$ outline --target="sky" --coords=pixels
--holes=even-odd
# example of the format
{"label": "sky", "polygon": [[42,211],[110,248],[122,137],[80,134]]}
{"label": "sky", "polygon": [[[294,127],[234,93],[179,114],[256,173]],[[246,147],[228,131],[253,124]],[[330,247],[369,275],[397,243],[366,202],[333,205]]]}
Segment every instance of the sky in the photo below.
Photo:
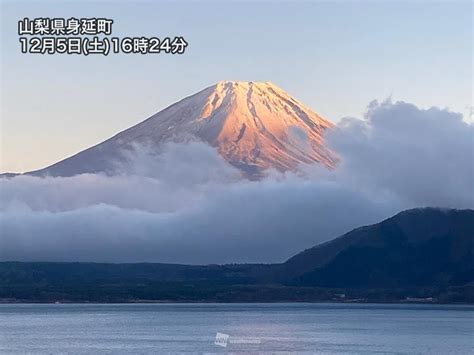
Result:
{"label": "sky", "polygon": [[[271,81],[323,116],[335,122],[346,116],[360,117],[372,100],[391,98],[415,103],[420,109],[435,106],[464,114],[464,121],[469,121],[469,107],[472,103],[473,67],[472,2],[359,2],[249,2],[93,2],[46,2],[2,1],[1,14],[1,172],[24,172],[44,167],[100,142],[120,131],[137,123],[175,102],[221,80]],[[25,17],[106,17],[114,20],[113,36],[183,36],[190,45],[184,55],[115,55],[91,57],[58,55],[48,56],[21,54],[17,31],[17,21]]]}
{"label": "sky", "polygon": [[[118,175],[90,174],[62,177],[21,175],[0,181],[0,260],[43,261],[164,262],[185,263],[280,262],[305,249],[334,238],[357,227],[378,222],[406,209],[423,207],[474,208],[474,122],[471,117],[473,72],[472,2],[267,2],[80,2],[11,2],[1,2],[1,172],[21,172],[42,168],[100,142],[150,116],[173,103],[221,80],[272,82],[336,125],[325,134],[325,144],[341,158],[336,169],[328,170],[318,165],[301,165],[296,172],[279,173],[273,170],[256,182],[240,178],[239,172],[219,155],[216,149],[202,142],[167,143],[156,152],[135,144],[130,151],[117,153],[125,158],[114,162]],[[113,36],[183,36],[190,45],[183,55],[46,56],[21,54],[16,21],[25,17],[102,17],[114,19]]]}

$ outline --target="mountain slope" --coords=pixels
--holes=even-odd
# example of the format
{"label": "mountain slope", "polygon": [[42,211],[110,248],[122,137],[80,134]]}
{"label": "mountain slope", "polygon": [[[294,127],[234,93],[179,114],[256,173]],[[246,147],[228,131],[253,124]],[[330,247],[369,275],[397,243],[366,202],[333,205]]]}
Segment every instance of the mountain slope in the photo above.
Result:
{"label": "mountain slope", "polygon": [[284,268],[285,277],[291,285],[308,286],[341,287],[378,287],[452,285],[463,284],[474,281],[474,210],[446,210],[431,208],[407,210],[380,223],[356,229],[336,239],[307,250],[293,257],[286,262]]}
{"label": "mountain slope", "polygon": [[114,173],[117,163],[124,160],[127,151],[140,144],[156,149],[164,142],[194,138],[204,141],[217,149],[222,157],[231,164],[240,169],[248,176],[260,176],[265,169],[272,168],[282,171],[293,170],[301,163],[319,163],[329,168],[334,168],[338,158],[324,145],[323,133],[334,125],[313,112],[272,83],[262,83],[222,81],[174,104],[161,111],[144,121],[118,134],[104,142],[46,168],[31,173],[37,175],[68,176],[84,173],[106,172]]}

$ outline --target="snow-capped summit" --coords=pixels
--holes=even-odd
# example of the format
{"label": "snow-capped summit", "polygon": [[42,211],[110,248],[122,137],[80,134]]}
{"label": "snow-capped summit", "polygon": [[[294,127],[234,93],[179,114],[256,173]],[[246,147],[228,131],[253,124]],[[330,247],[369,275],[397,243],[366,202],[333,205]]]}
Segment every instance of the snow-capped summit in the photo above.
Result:
{"label": "snow-capped summit", "polygon": [[87,172],[110,171],[111,161],[115,159],[120,152],[136,144],[157,145],[184,136],[192,136],[215,147],[224,159],[251,177],[259,177],[265,169],[274,168],[280,171],[294,170],[300,163],[318,163],[333,169],[338,158],[324,145],[323,133],[334,125],[318,115],[275,85],[269,82],[247,82],[221,81],[160,111],[146,120],[118,134],[104,142],[44,169],[34,172],[36,174],[47,174],[55,176],[69,176]]}

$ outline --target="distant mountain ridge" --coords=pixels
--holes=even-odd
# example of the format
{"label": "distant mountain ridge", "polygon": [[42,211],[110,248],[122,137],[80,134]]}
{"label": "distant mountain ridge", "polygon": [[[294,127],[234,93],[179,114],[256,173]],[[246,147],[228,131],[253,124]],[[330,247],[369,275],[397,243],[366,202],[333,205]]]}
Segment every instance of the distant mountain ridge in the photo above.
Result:
{"label": "distant mountain ridge", "polygon": [[344,294],[344,300],[357,299],[374,302],[397,302],[414,297],[439,302],[465,302],[474,303],[474,210],[423,208],[405,211],[377,224],[356,229],[338,238],[301,252],[282,264],[242,264],[193,266],[189,265],[163,264],[26,263],[8,262],[0,263],[0,299],[48,301],[64,301],[133,302],[143,300],[248,302],[275,301],[318,301],[333,300],[335,294]]}
{"label": "distant mountain ridge", "polygon": [[311,110],[272,83],[222,81],[164,109],[142,122],[117,134],[110,139],[45,168],[27,173],[32,175],[71,176],[83,173],[95,173],[100,172],[115,173],[119,162],[124,161],[127,152],[137,146],[143,145],[158,150],[161,144],[171,141],[179,141],[191,137],[213,146],[227,162],[241,170],[245,176],[257,178],[267,169],[272,168],[282,172],[296,169],[299,164],[311,164],[318,163],[330,169],[335,168],[338,158],[324,143],[324,133],[334,125]]}

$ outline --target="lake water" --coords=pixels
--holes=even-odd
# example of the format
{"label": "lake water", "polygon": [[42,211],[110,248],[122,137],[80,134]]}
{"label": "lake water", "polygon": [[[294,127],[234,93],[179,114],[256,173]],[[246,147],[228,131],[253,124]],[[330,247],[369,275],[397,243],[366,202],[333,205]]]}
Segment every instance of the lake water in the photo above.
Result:
{"label": "lake water", "polygon": [[[72,353],[94,354],[194,352],[203,353],[243,352],[348,353],[411,353],[474,354],[474,306],[405,305],[314,304],[81,304],[2,304],[0,308],[0,353]],[[218,337],[216,346],[216,333],[221,333]]]}

